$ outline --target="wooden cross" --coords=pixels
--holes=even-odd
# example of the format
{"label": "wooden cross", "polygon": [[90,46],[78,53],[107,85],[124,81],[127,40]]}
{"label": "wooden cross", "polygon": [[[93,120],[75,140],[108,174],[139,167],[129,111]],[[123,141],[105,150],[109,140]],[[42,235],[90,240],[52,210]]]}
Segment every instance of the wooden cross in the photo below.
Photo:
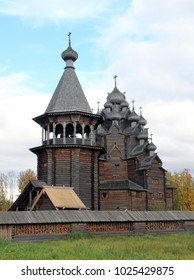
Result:
{"label": "wooden cross", "polygon": [[100,101],[97,102],[98,106],[98,113],[99,111],[99,107]]}
{"label": "wooden cross", "polygon": [[115,88],[116,86],[116,82],[117,76],[116,75],[112,78],[115,79]]}
{"label": "wooden cross", "polygon": [[132,104],[132,108],[134,112],[134,103],[135,101],[133,99]]}
{"label": "wooden cross", "polygon": [[68,33],[69,39],[69,47],[71,45],[71,41],[70,36],[71,36],[71,32]]}

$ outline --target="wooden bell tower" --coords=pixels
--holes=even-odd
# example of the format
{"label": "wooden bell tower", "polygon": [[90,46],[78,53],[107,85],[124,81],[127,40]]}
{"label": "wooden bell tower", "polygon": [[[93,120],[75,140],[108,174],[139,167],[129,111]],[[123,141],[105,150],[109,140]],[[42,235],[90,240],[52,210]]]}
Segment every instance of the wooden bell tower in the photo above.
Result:
{"label": "wooden bell tower", "polygon": [[88,103],[75,72],[74,63],[78,59],[78,54],[71,48],[70,32],[69,35],[69,44],[67,49],[61,55],[63,59],[66,63],[66,67],[44,114],[32,119],[42,127],[42,145],[31,149],[30,150],[37,155],[37,172],[38,180],[44,180],[48,185],[73,187],[78,196],[89,209],[95,210],[99,210],[99,199],[98,195],[99,181],[99,156],[104,153],[104,149],[96,145],[96,130],[97,126],[101,121],[100,115],[93,114]]}

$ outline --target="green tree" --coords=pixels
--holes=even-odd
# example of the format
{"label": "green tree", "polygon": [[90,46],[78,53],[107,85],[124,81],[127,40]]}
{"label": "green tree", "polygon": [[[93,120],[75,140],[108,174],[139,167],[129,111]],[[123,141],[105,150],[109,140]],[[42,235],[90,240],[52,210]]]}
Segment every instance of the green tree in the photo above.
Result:
{"label": "green tree", "polygon": [[0,211],[6,211],[7,209],[7,202],[4,189],[3,186],[0,185]]}
{"label": "green tree", "polygon": [[175,210],[194,210],[194,177],[189,173],[188,169],[184,169],[182,172],[171,174],[173,173],[168,172],[166,176],[172,186],[176,188],[174,198],[174,206]]}
{"label": "green tree", "polygon": [[0,211],[6,211],[8,208],[8,200],[6,198],[6,181],[5,183],[6,176],[4,174],[0,174]]}
{"label": "green tree", "polygon": [[27,171],[22,171],[19,173],[18,180],[18,187],[20,192],[24,191],[23,190],[29,182],[31,180],[35,180],[37,179],[36,175],[34,171],[30,169],[25,170]]}

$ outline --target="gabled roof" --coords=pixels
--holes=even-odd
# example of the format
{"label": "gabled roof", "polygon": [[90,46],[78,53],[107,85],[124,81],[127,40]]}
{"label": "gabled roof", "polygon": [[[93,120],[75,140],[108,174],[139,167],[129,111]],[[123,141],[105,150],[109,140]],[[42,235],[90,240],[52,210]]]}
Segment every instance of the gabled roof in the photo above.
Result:
{"label": "gabled roof", "polygon": [[8,211],[16,211],[18,207],[20,208],[22,207],[26,208],[29,202],[29,193],[32,189],[36,189],[37,190],[42,189],[42,187],[47,185],[44,181],[40,180],[32,180],[28,182],[28,183],[24,189],[15,201],[11,206]]}
{"label": "gabled roof", "polygon": [[46,186],[45,188],[44,186],[40,193],[37,197],[32,206],[30,210],[34,210],[35,206],[38,205],[39,202],[42,196],[46,194],[50,201],[56,209],[86,209],[86,207],[71,187],[56,187]]}

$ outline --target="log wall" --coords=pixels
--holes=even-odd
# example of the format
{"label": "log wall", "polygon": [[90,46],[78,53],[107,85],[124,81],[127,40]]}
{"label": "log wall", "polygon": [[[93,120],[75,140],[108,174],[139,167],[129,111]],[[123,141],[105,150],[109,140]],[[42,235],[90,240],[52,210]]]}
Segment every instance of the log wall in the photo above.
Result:
{"label": "log wall", "polygon": [[12,240],[35,240],[61,238],[74,233],[80,232],[85,233],[106,235],[113,234],[127,234],[131,235],[138,234],[150,234],[173,233],[177,233],[185,231],[194,232],[194,211],[97,211],[81,210],[83,211],[65,210],[58,211],[40,211],[4,212],[0,213],[0,238]]}
{"label": "log wall", "polygon": [[194,221],[155,221],[150,222],[104,222],[82,223],[63,223],[50,224],[24,225],[6,225],[0,226],[0,238],[4,239],[15,240],[31,240],[52,239],[61,238],[70,234],[79,232],[83,233],[98,234],[102,234],[106,235],[111,234],[127,234],[131,235],[138,234],[150,234],[173,233],[177,233],[181,232],[186,231],[194,232]]}

